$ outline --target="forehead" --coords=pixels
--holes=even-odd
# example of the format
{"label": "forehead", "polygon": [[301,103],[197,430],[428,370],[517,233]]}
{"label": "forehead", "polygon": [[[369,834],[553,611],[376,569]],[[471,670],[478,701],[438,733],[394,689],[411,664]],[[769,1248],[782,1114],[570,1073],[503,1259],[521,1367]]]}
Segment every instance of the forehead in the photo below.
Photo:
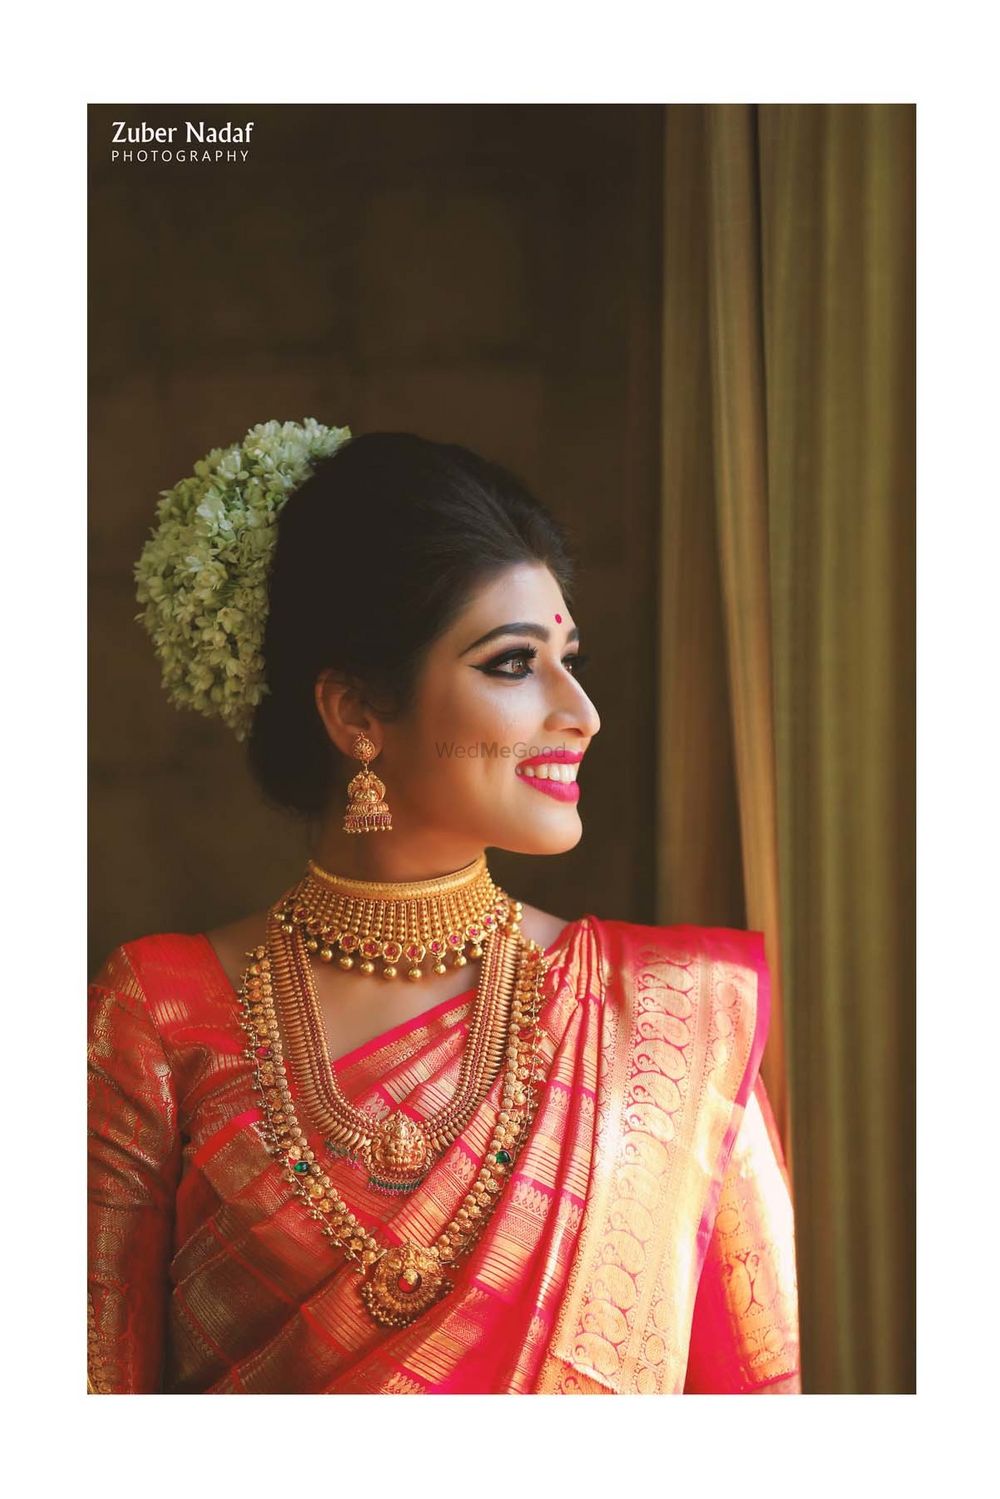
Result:
{"label": "forehead", "polygon": [[[573,623],[558,583],[548,568],[543,563],[517,563],[480,585],[450,630],[449,635],[467,633],[470,628],[481,633],[497,625],[511,621],[533,622],[551,628],[569,628]],[[556,622],[556,613],[562,617]]]}

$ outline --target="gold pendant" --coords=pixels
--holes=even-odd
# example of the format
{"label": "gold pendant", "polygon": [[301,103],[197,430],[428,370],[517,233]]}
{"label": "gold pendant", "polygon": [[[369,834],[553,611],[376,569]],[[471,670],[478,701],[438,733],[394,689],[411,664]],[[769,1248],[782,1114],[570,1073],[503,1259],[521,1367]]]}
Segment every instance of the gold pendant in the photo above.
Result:
{"label": "gold pendant", "polygon": [[369,1313],[376,1322],[385,1327],[402,1327],[408,1325],[452,1289],[452,1283],[444,1276],[435,1253],[408,1242],[386,1251],[368,1273],[361,1287],[361,1294]]}
{"label": "gold pendant", "polygon": [[432,1151],[423,1128],[419,1122],[398,1111],[391,1114],[379,1124],[364,1152],[364,1160],[369,1172],[369,1184],[379,1190],[392,1193],[412,1191],[423,1179],[432,1162]]}

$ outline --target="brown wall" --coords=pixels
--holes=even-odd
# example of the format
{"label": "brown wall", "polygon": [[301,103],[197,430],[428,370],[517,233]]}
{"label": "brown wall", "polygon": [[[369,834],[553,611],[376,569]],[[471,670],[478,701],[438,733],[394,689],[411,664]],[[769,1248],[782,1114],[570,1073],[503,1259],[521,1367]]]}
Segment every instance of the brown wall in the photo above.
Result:
{"label": "brown wall", "polygon": [[[569,919],[586,911],[647,922],[654,918],[653,824],[660,296],[661,112],[659,106],[100,106],[90,108],[90,508],[91,626],[90,969],[116,944],[151,931],[197,931],[261,907],[300,873],[303,833],[260,803],[238,744],[220,723],[172,709],[159,686],[158,665],[138,623],[131,570],[151,523],[158,493],[189,472],[195,459],[262,420],[315,418],[362,432],[392,427],[469,445],[517,470],[576,534],[581,567],[574,609],[592,662],[586,683],[603,719],[583,784],[584,839],[574,851],[552,860],[491,854],[493,872],[513,893]],[[256,121],[247,164],[110,163],[111,120],[174,124],[186,118]]]}

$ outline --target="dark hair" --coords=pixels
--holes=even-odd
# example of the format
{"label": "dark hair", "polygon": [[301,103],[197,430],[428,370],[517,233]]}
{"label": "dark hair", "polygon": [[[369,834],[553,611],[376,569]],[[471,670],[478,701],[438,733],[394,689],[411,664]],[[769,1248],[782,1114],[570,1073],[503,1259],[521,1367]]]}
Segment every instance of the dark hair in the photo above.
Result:
{"label": "dark hair", "polygon": [[268,586],[268,612],[263,649],[267,693],[255,711],[248,744],[250,767],[268,802],[310,818],[324,812],[341,759],[328,738],[314,701],[314,684],[321,670],[331,668],[359,687],[373,710],[388,722],[412,708],[415,683],[425,652],[491,576],[513,564],[538,561],[548,565],[569,602],[573,570],[566,533],[514,474],[459,445],[440,443],[402,432],[371,432],[349,440],[320,464],[282,510]]}

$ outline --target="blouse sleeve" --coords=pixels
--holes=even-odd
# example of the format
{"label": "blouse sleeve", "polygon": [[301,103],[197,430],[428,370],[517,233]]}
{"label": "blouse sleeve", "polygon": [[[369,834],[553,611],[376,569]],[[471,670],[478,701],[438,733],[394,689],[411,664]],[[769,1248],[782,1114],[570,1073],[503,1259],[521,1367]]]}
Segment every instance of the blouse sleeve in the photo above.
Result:
{"label": "blouse sleeve", "polygon": [[109,957],[89,988],[88,1069],[88,1393],[151,1393],[162,1389],[162,1366],[175,1191],[179,1175],[180,1147],[175,1084],[161,1039],[150,1016],[144,994],[122,947]]}
{"label": "blouse sleeve", "polygon": [[722,1187],[694,1307],[685,1393],[801,1393],[794,1227],[789,1180],[779,1138],[762,1079],[758,1077],[747,1104]]}

